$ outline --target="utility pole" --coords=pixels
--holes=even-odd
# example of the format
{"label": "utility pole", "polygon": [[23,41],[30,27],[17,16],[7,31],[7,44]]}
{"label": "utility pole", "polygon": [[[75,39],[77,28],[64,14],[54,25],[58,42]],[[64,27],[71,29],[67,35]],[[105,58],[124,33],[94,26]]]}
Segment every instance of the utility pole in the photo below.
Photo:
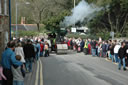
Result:
{"label": "utility pole", "polygon": [[[75,10],[75,5],[76,1],[74,0],[74,8]],[[74,28],[75,26],[75,18],[74,20]]]}
{"label": "utility pole", "polygon": [[31,3],[27,2],[23,3],[19,3],[15,0],[16,8],[16,36],[14,37],[18,38],[18,25],[17,27],[18,21],[18,5],[23,4],[29,5]]}
{"label": "utility pole", "polygon": [[9,32],[9,37],[11,41],[11,0],[9,0],[9,29],[10,27]]}
{"label": "utility pole", "polygon": [[18,32],[17,21],[17,17],[18,19],[17,14],[18,14],[17,11],[18,3],[16,1],[16,38],[18,38]]}

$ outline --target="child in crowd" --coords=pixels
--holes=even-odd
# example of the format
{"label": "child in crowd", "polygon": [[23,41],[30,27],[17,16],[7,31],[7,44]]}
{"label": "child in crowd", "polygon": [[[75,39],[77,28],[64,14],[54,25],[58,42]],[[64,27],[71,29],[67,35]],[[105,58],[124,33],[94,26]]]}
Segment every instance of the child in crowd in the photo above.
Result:
{"label": "child in crowd", "polygon": [[0,63],[0,85],[2,85],[2,78],[5,80],[7,80],[3,73],[3,68]]}
{"label": "child in crowd", "polygon": [[45,42],[44,51],[45,49],[45,57],[48,57],[49,55],[49,48],[48,50],[49,47],[47,42]]}
{"label": "child in crowd", "polygon": [[99,43],[98,45],[98,51],[97,49],[98,57],[102,56],[100,55],[101,49],[101,47]]}
{"label": "child in crowd", "polygon": [[[13,65],[12,67],[13,79],[13,85],[24,85],[24,74],[22,68],[22,66],[17,66]],[[21,56],[20,55],[16,55],[16,60],[20,61],[21,60]]]}

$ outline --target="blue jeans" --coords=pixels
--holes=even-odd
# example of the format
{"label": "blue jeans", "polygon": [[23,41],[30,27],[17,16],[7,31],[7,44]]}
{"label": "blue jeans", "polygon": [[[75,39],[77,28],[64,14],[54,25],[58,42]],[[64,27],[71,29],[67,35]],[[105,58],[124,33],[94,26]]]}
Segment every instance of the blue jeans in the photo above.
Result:
{"label": "blue jeans", "polygon": [[110,55],[110,56],[112,60],[113,63],[114,61],[114,55]]}
{"label": "blue jeans", "polygon": [[36,53],[36,60],[38,60],[40,56],[40,52]]}
{"label": "blue jeans", "polygon": [[13,85],[24,85],[24,83],[25,82],[21,81],[14,80],[13,83]]}
{"label": "blue jeans", "polygon": [[100,52],[97,52],[97,56],[100,57]]}
{"label": "blue jeans", "polygon": [[92,49],[92,56],[96,56],[96,49]]}
{"label": "blue jeans", "polygon": [[118,57],[118,53],[113,54],[115,55],[115,62],[118,63],[119,61]]}
{"label": "blue jeans", "polygon": [[127,67],[126,66],[125,63],[125,58],[122,59],[122,61],[119,57],[119,63],[118,67],[120,70],[121,66],[121,60],[123,63],[123,68]]}
{"label": "blue jeans", "polygon": [[102,57],[106,57],[106,52],[102,51]]}
{"label": "blue jeans", "polygon": [[26,65],[25,63],[27,71],[32,72],[32,58],[30,59],[26,59]]}
{"label": "blue jeans", "polygon": [[40,56],[42,57],[43,56],[43,52],[44,51],[40,52]]}

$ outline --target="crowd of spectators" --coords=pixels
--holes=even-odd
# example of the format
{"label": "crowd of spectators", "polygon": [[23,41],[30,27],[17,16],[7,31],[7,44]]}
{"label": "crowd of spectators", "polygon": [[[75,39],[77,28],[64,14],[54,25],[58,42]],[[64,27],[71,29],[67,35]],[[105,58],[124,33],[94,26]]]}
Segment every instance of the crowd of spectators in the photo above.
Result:
{"label": "crowd of spectators", "polygon": [[0,83],[3,85],[24,85],[24,78],[26,73],[31,73],[32,71],[33,63],[38,61],[41,56],[48,57],[49,55],[49,45],[47,41],[43,41],[45,40],[42,38],[37,38],[39,37],[34,38],[30,38],[26,37],[28,38],[17,38],[19,39],[14,38],[14,39],[8,42],[7,46],[2,54],[2,56],[0,66],[0,81],[1,79]]}
{"label": "crowd of spectators", "polygon": [[[0,83],[3,85],[24,85],[24,78],[26,73],[28,73],[32,72],[32,63],[38,61],[41,56],[48,57],[49,55],[49,43],[42,38],[34,37],[36,38],[21,38],[15,39],[15,38],[11,41],[9,41],[5,50],[2,54],[2,56],[0,66]],[[82,52],[86,55],[92,55],[93,57],[97,56],[98,57],[106,58],[112,61],[113,62],[118,64],[118,69],[121,70],[121,66],[123,65],[123,69],[124,71],[126,70],[126,66],[128,66],[128,43],[125,41],[110,40],[104,41],[100,38],[99,39],[99,40],[84,39],[78,38],[79,39],[71,38],[65,38],[63,43],[65,43],[68,45],[68,49],[76,51],[79,53]],[[54,46],[57,46],[53,44],[52,46],[56,47]],[[54,42],[56,42],[55,40]]]}
{"label": "crowd of spectators", "polygon": [[121,69],[121,65],[123,65],[123,69],[124,71],[126,70],[126,66],[128,66],[128,45],[127,41],[123,40],[125,41],[115,40],[105,40],[103,41],[100,37],[99,40],[95,40],[87,39],[84,40],[80,38],[77,39],[73,38],[65,38],[65,43],[67,43],[69,49],[76,50],[78,52],[84,52],[85,55],[92,55],[93,57],[96,56],[98,57],[107,58],[107,59],[112,61],[113,62],[118,64],[118,68],[119,70]]}

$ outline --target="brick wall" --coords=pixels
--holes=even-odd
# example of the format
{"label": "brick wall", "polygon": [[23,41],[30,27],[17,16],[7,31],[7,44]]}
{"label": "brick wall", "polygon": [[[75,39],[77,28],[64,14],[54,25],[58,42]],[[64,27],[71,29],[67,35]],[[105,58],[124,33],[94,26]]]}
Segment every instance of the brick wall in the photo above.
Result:
{"label": "brick wall", "polygon": [[3,52],[8,40],[7,38],[9,37],[9,14],[6,14],[5,16],[4,12],[5,14],[4,10],[5,12],[4,5],[4,1],[7,1],[7,13],[9,13],[8,10],[9,12],[9,7],[8,3],[9,5],[9,0],[1,0],[2,2],[1,3],[2,7],[1,5],[2,9],[2,13],[0,15],[0,59],[1,57],[2,52]]}

